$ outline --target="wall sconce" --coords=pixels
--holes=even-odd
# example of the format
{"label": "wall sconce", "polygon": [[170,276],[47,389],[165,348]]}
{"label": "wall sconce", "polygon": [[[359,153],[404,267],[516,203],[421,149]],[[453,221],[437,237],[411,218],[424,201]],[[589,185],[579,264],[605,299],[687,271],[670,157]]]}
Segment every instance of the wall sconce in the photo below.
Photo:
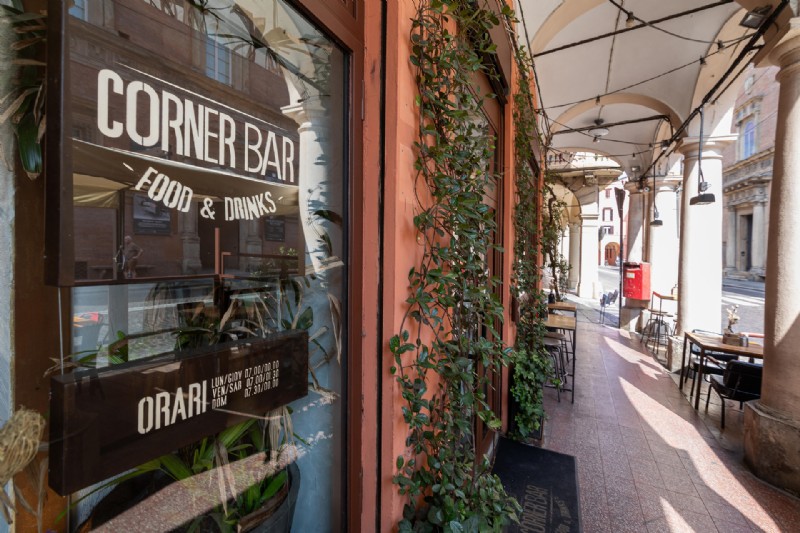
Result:
{"label": "wall sconce", "polygon": [[703,134],[704,114],[704,106],[699,107],[700,117],[700,127],[698,151],[698,160],[697,164],[698,168],[698,194],[690,199],[690,205],[707,205],[715,202],[715,194],[706,192],[710,185],[705,180],[702,171]]}

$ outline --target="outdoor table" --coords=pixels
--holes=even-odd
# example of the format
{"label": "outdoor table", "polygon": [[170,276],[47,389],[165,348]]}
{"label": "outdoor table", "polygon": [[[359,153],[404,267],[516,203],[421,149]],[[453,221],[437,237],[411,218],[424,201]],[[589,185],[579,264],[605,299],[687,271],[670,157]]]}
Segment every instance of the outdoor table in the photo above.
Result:
{"label": "outdoor table", "polygon": [[566,374],[572,378],[572,382],[570,388],[562,388],[562,390],[571,392],[571,400],[574,404],[575,377],[576,343],[576,325],[577,321],[576,317],[561,315],[549,314],[544,325],[548,328],[569,331],[570,341],[572,348],[572,370],[571,374]]}
{"label": "outdoor table", "polygon": [[548,303],[548,311],[560,311],[572,313],[573,316],[577,316],[577,305],[573,303],[567,302],[558,302],[554,303]]}
{"label": "outdoor table", "polygon": [[[726,344],[722,342],[722,337],[706,334],[686,332],[684,338],[684,342],[681,366],[681,370],[680,389],[683,385],[683,381],[682,377],[686,363],[686,350],[689,343],[693,344],[700,349],[700,356],[697,372],[695,378],[697,385],[697,392],[694,398],[694,408],[699,410],[700,391],[700,387],[702,383],[703,369],[705,362],[706,352],[719,352],[754,359],[763,359],[763,346],[753,344],[746,347]],[[690,403],[694,392],[694,383],[690,395]]]}

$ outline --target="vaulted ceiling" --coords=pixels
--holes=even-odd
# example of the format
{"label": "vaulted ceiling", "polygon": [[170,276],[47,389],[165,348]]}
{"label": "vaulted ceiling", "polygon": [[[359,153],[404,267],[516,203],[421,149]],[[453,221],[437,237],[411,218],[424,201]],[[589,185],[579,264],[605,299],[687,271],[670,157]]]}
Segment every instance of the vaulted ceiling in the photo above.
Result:
{"label": "vaulted ceiling", "polygon": [[[763,62],[769,49],[787,29],[789,19],[797,3],[777,0],[669,0],[517,0],[516,10],[522,21],[519,30],[520,38],[531,45],[538,77],[543,128],[551,134],[551,147],[566,154],[587,151],[605,154],[616,160],[630,176],[637,177],[648,168],[661,151],[661,141],[670,140],[670,150],[685,136],[697,136],[699,128],[698,106],[704,102],[704,135],[729,134],[732,102],[742,81],[737,75],[750,61]],[[759,7],[767,20],[761,30],[740,25],[746,13]]]}

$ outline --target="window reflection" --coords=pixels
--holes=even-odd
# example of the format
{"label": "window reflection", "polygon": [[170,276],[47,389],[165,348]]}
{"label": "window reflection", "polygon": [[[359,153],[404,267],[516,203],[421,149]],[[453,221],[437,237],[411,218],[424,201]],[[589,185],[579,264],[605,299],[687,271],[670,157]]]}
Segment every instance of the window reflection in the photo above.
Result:
{"label": "window reflection", "polygon": [[[84,0],[70,9],[70,96],[66,109],[70,114],[74,213],[75,287],[72,291],[72,358],[87,373],[125,363],[142,364],[156,357],[188,358],[210,346],[303,333],[308,335],[308,396],[275,410],[256,408],[239,414],[254,420],[233,454],[213,456],[206,466],[216,484],[219,469],[254,457],[264,463],[264,448],[279,453],[270,459],[297,466],[291,528],[297,531],[341,529],[344,479],[343,386],[346,363],[346,214],[345,209],[346,55],[286,3],[218,0],[206,3],[163,0]],[[80,504],[73,520],[78,524],[94,513],[104,491]],[[219,497],[185,523],[213,527],[200,513],[225,513]],[[266,446],[251,439],[270,428],[278,435],[281,445]],[[241,510],[225,515],[232,524],[244,518]],[[130,241],[142,250],[140,255],[125,254]],[[173,453],[181,461],[193,455],[186,448]],[[111,525],[128,511],[111,512]],[[141,505],[158,506],[152,497]]]}

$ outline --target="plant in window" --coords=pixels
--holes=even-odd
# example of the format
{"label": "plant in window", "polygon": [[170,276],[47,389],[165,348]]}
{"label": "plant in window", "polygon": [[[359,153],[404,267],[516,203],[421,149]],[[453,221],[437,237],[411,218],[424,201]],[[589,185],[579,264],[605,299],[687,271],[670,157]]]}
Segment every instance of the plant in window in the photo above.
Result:
{"label": "plant in window", "polygon": [[[45,64],[42,60],[46,29],[46,14],[24,12],[21,0],[13,0],[10,5],[0,5],[0,18],[3,22],[12,26],[18,38],[10,47],[17,56],[10,62],[21,69],[11,91],[0,96],[0,124],[10,123],[15,133],[20,160],[29,178],[34,179],[42,172],[42,157],[41,142],[46,127],[45,108]],[[10,159],[7,147],[2,147],[2,155],[8,165]]]}

